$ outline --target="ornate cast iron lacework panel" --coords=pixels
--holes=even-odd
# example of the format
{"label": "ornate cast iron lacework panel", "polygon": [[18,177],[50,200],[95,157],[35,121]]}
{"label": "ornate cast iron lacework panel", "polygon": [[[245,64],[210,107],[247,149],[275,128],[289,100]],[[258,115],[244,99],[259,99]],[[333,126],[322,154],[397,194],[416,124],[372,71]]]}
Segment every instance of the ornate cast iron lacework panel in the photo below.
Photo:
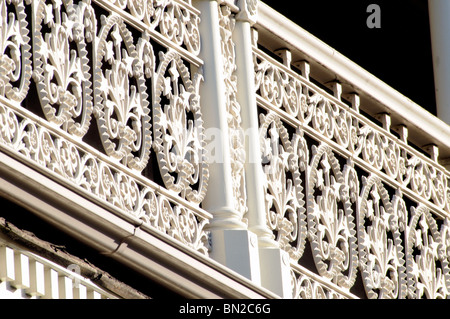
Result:
{"label": "ornate cast iron lacework panel", "polygon": [[[421,154],[389,132],[373,123],[357,111],[258,49],[254,47],[255,82],[258,103],[260,110],[260,137],[263,167],[266,178],[266,208],[267,224],[281,248],[288,252],[291,258],[293,296],[301,298],[340,298],[355,291],[356,282],[362,282],[364,296],[370,298],[446,298],[450,296],[449,240],[450,192],[448,186],[448,172],[435,162]],[[326,282],[333,283],[338,289],[331,291],[301,272],[302,265],[311,258],[314,264],[308,267]]]}
{"label": "ornate cast iron lacework panel", "polygon": [[[203,61],[197,58],[200,42],[198,27],[199,13],[186,1],[82,1],[59,0],[44,1],[2,0],[0,4],[0,120],[2,147],[22,155],[24,160],[31,161],[94,196],[130,214],[198,251],[207,254],[208,246],[206,227],[210,216],[199,207],[206,192],[209,173],[204,149],[202,116],[200,111],[198,89],[201,75],[198,71]],[[158,177],[150,181],[148,174]]]}
{"label": "ornate cast iron lacework panel", "polygon": [[[211,215],[200,207],[208,187],[209,175],[199,92],[201,73],[199,21],[201,13],[187,0],[154,0],[144,1],[122,0],[0,0],[0,148],[71,187],[142,220],[146,224],[206,255],[209,249],[207,226]],[[409,146],[405,138],[398,138],[310,81],[255,48],[254,52],[255,82],[259,116],[262,169],[264,173],[267,226],[278,244],[290,257],[293,296],[300,298],[346,298],[361,286],[365,298],[448,298],[450,286],[450,196],[447,170]],[[232,163],[233,192],[236,210],[244,216],[247,209],[246,183],[243,170],[245,158],[241,127],[240,106],[237,101],[236,60],[233,36],[236,9],[220,0],[218,8]]]}

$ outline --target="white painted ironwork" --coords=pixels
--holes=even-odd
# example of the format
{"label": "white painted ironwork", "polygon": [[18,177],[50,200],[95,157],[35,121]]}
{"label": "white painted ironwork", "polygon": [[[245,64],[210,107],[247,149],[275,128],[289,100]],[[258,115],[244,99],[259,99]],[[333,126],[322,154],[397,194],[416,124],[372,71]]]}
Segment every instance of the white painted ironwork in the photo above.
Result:
{"label": "white painted ironwork", "polygon": [[[5,66],[2,70],[3,82],[1,113],[2,146],[65,178],[68,182],[121,209],[194,248],[207,253],[207,234],[204,228],[210,216],[198,207],[206,190],[208,177],[197,92],[195,86],[198,81],[192,78],[185,57],[201,64],[198,58],[193,59],[198,13],[187,4],[179,4],[187,9],[192,19],[188,24],[184,15],[177,14],[177,18],[170,17],[177,3],[168,3],[169,9],[158,8],[160,24],[171,25],[171,18],[187,23],[183,43],[190,49],[166,47],[167,52],[154,52],[153,45],[165,45],[179,37],[160,25],[164,38],[153,41],[151,37],[155,31],[144,24],[139,24],[134,15],[120,16],[115,11],[106,16],[96,14],[100,7],[90,1],[35,1],[28,3],[21,1],[2,1],[2,38]],[[156,149],[166,191],[139,174],[148,164],[152,148]],[[102,147],[98,150],[85,142],[87,133],[97,135]],[[46,121],[21,106],[21,102],[31,105],[34,110],[40,106]],[[35,82],[38,100],[34,100],[29,90],[31,76]],[[150,116],[150,101],[154,101],[153,120]],[[185,198],[190,204],[177,204],[178,198],[183,202]],[[169,105],[159,103],[162,95]],[[169,174],[177,174],[176,183]],[[98,129],[92,128],[95,117]],[[28,34],[27,26],[31,26],[31,38]],[[139,38],[134,38],[133,33],[139,33]],[[108,7],[106,3],[99,1],[100,5]],[[135,5],[130,11],[136,14]],[[193,120],[187,119],[192,112]],[[151,131],[152,122],[155,136]]]}
{"label": "white painted ironwork", "polygon": [[[117,209],[157,232],[196,252],[209,267],[212,258],[250,279],[253,285],[262,286],[285,298],[448,298],[450,286],[450,206],[449,173],[439,160],[450,156],[448,127],[344,58],[292,23],[282,19],[260,1],[170,0],[129,1],[84,0],[0,0],[0,151],[104,207]],[[2,279],[11,281],[6,267]],[[360,281],[365,292],[355,292]]]}
{"label": "white painted ironwork", "polygon": [[[267,158],[271,166],[278,160],[280,170],[265,170],[268,182],[266,200],[268,206],[266,218],[281,247],[290,253],[293,270],[301,267],[307,257],[303,255],[305,245],[309,245],[317,273],[323,278],[350,292],[358,275],[362,280],[367,298],[447,298],[450,275],[445,245],[446,228],[449,218],[449,172],[437,162],[437,148],[423,147],[430,152],[428,157],[411,146],[405,130],[397,137],[391,131],[391,117],[385,113],[379,115],[380,126],[358,111],[365,106],[358,101],[356,94],[346,94],[352,103],[345,101],[341,83],[313,83],[311,79],[314,75],[305,63],[292,63],[292,54],[277,50],[272,57],[255,46],[254,51],[255,79],[260,118],[262,157]],[[338,297],[303,281],[297,274],[294,280],[294,296],[302,296],[308,286],[308,297]],[[304,186],[301,195],[291,196],[295,184]],[[304,193],[304,203],[293,204],[302,199]],[[282,57],[277,62],[276,54]],[[294,65],[299,67],[299,72],[294,69]]]}

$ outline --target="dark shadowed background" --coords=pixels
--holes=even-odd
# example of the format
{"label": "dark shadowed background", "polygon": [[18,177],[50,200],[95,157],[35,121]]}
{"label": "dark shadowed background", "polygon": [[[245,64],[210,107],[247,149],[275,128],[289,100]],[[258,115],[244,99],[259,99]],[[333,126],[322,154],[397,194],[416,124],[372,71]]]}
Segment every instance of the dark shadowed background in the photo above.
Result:
{"label": "dark shadowed background", "polygon": [[[294,1],[272,0],[261,0],[320,39],[392,87],[432,113],[436,115],[436,103],[435,98],[428,9],[427,0],[300,0]],[[381,28],[369,28],[366,22],[371,13],[366,11],[369,4],[378,4],[381,10]]]}

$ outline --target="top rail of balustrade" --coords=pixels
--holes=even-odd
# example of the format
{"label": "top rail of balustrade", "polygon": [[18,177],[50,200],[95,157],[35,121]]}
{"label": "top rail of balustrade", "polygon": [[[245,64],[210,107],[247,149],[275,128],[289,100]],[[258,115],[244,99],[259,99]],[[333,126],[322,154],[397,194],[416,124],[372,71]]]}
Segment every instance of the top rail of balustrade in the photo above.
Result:
{"label": "top rail of balustrade", "polygon": [[254,27],[258,32],[258,45],[262,46],[270,51],[275,52],[280,49],[286,49],[290,51],[291,64],[295,66],[299,61],[306,61],[309,65],[309,76],[323,85],[327,86],[338,82],[342,91],[340,95],[343,101],[348,94],[357,94],[360,100],[359,107],[365,113],[375,118],[380,114],[389,114],[391,119],[391,128],[406,127],[408,132],[408,142],[419,148],[430,155],[428,145],[436,145],[439,150],[439,162],[446,166],[450,155],[450,126],[361,67],[264,3],[260,2],[258,9],[258,20]]}

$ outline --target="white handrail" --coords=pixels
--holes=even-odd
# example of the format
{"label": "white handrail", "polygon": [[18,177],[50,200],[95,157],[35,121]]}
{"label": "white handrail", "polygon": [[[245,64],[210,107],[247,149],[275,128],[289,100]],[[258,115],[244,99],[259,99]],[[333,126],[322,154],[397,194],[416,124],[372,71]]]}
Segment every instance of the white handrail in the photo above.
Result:
{"label": "white handrail", "polygon": [[297,51],[299,55],[305,55],[311,64],[312,74],[314,68],[321,72],[334,73],[334,78],[349,86],[357,93],[361,95],[361,109],[372,115],[383,112],[390,113],[393,123],[407,125],[409,138],[414,144],[421,147],[430,144],[438,145],[441,160],[450,157],[450,126],[358,65],[267,5],[260,1],[258,8],[258,18],[256,27],[259,32],[259,37],[266,36],[275,39],[293,51]]}

